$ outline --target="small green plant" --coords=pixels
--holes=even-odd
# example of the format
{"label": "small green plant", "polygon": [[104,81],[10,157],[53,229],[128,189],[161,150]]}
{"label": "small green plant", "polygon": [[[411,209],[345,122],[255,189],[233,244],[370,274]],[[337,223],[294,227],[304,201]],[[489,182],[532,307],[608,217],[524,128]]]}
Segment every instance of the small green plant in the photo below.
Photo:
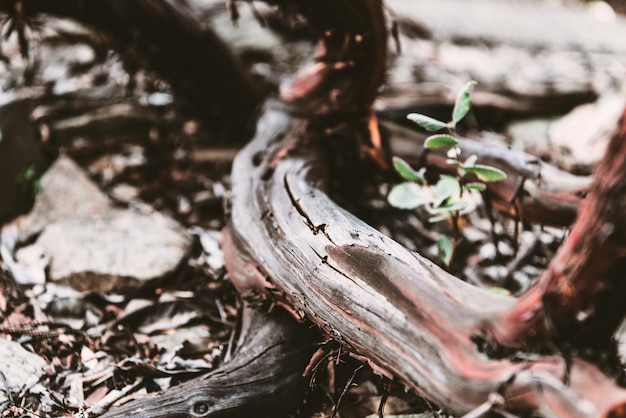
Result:
{"label": "small green plant", "polygon": [[31,193],[33,198],[37,197],[41,190],[41,183],[40,176],[37,172],[37,168],[33,165],[31,165],[26,168],[17,176],[16,181],[22,185],[26,193]]}
{"label": "small green plant", "polygon": [[[452,114],[452,120],[446,123],[422,114],[412,113],[406,117],[433,134],[425,140],[424,147],[428,149],[447,148],[447,163],[456,168],[456,176],[441,175],[435,185],[429,185],[425,177],[425,168],[416,171],[405,161],[397,156],[393,158],[394,169],[406,181],[393,187],[388,196],[388,203],[397,208],[411,210],[423,206],[430,215],[429,222],[451,220],[453,231],[452,239],[442,234],[437,241],[438,256],[449,266],[452,262],[459,239],[459,220],[462,212],[468,209],[468,201],[463,197],[473,190],[481,192],[486,189],[485,182],[492,182],[506,179],[506,174],[497,168],[477,163],[477,155],[471,155],[462,162],[460,144],[456,137],[456,126],[467,114],[472,106],[470,94],[476,82],[472,81],[466,84],[457,97]],[[480,181],[469,181],[472,176]],[[448,133],[435,133],[446,129]]]}

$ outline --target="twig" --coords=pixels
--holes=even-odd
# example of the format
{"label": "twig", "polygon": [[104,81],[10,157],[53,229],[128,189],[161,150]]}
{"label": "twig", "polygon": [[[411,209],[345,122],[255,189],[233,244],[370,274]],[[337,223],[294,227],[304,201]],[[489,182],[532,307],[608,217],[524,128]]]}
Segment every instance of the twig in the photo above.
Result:
{"label": "twig", "polygon": [[354,370],[353,374],[347,382],[342,391],[333,409],[332,413],[331,418],[335,418],[338,411],[338,409],[344,396],[346,395],[353,383],[357,373],[360,370],[365,366],[362,364]]}

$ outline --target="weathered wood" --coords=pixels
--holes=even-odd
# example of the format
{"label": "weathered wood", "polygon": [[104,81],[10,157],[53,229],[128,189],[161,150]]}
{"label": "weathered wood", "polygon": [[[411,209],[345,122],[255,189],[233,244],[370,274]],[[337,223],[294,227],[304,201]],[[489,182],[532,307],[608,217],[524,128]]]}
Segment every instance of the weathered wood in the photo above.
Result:
{"label": "weathered wood", "polygon": [[551,333],[556,338],[579,348],[605,349],[626,315],[626,282],[623,277],[626,266],[626,135],[626,109],[624,109],[619,125],[619,129],[612,138],[604,157],[598,165],[594,183],[570,234],[536,285],[523,295],[512,309],[490,323],[489,330],[500,343],[514,347],[529,337]]}
{"label": "weathered wood", "polygon": [[[576,358],[569,362],[557,355],[518,355],[517,360],[489,358],[491,341],[484,325],[493,318],[508,314],[517,306],[514,300],[482,291],[454,278],[425,259],[387,238],[335,204],[324,191],[338,173],[329,144],[356,139],[345,132],[368,132],[372,147],[381,147],[370,106],[384,73],[386,36],[381,1],[320,0],[313,6],[306,0],[274,0],[285,9],[304,14],[321,35],[320,47],[313,65],[282,92],[279,109],[267,106],[258,126],[257,138],[238,155],[233,170],[232,222],[224,243],[229,272],[242,293],[264,292],[272,300],[286,305],[296,316],[307,317],[346,348],[367,358],[376,372],[392,377],[455,414],[469,412],[495,399],[493,407],[523,413],[536,412],[548,416],[589,417],[626,416],[626,391],[594,366]],[[285,386],[276,384],[276,367],[263,356],[272,349],[253,350],[266,346],[277,331],[264,328],[259,340],[245,338],[237,358],[199,383],[190,383],[168,393],[155,404],[147,400],[112,413],[108,416],[206,415],[236,407],[258,406],[257,400],[280,403]],[[120,22],[133,27],[134,7],[159,8],[155,14],[172,11],[163,3],[142,0],[75,2],[96,15],[78,16],[96,26],[112,5],[126,17]],[[126,41],[148,50],[147,59],[157,62],[164,57],[155,51],[154,38],[174,47],[152,27],[145,43],[131,29]],[[280,354],[279,380],[292,386],[310,351],[303,350],[294,359],[294,367],[285,366],[286,358]],[[573,305],[575,309],[551,318],[565,325],[558,331],[568,333],[581,305]],[[21,5],[45,7],[48,2],[33,0],[27,2],[0,0],[0,8]],[[539,325],[533,338],[548,347],[554,335]],[[621,231],[617,245],[605,238],[611,254],[621,256]],[[282,344],[269,343],[279,351],[295,343],[286,336]],[[543,295],[541,291],[529,308],[540,309]],[[554,293],[558,303],[568,292]],[[347,143],[346,148],[356,150],[362,145]],[[257,395],[242,399],[241,390]],[[229,86],[219,94],[234,95]],[[291,330],[301,344],[304,337]],[[178,90],[190,89],[183,81]],[[569,371],[569,382],[560,379]],[[71,8],[65,15],[82,11]],[[569,277],[556,284],[569,284]],[[515,340],[516,348],[525,342]],[[621,203],[615,211],[623,213]],[[184,53],[193,57],[193,49]],[[334,134],[343,130],[343,138]],[[518,315],[518,323],[527,319]],[[614,191],[608,187],[607,198]]]}
{"label": "weathered wood", "polygon": [[347,348],[367,357],[376,371],[392,376],[432,401],[455,413],[465,413],[486,402],[491,394],[500,393],[508,410],[538,410],[541,414],[574,417],[599,417],[614,412],[626,399],[626,392],[588,363],[577,360],[572,363],[569,387],[560,380],[568,366],[557,356],[538,356],[521,361],[489,359],[481,349],[480,327],[483,321],[509,309],[514,301],[473,287],[455,278],[420,256],[407,250],[337,206],[320,188],[327,184],[324,151],[327,131],[306,120],[293,118],[269,107],[259,122],[256,138],[238,155],[233,168],[233,192],[231,229],[233,248],[227,249],[229,270],[235,282],[244,282],[251,286],[263,283],[272,296],[291,306],[294,313],[310,318],[330,336],[345,344]]}
{"label": "weathered wood", "polygon": [[[568,371],[568,362],[556,356],[534,356],[522,362],[487,358],[490,340],[480,330],[485,321],[509,310],[514,302],[479,290],[457,280],[419,256],[410,252],[366,225],[336,205],[320,190],[334,180],[328,178],[334,156],[326,152],[331,142],[350,139],[333,137],[332,125],[318,120],[296,119],[268,106],[258,125],[256,139],[238,155],[233,168],[233,195],[230,237],[225,243],[229,272],[240,290],[262,289],[292,308],[296,315],[308,317],[327,333],[350,349],[366,356],[376,371],[394,377],[427,398],[455,413],[465,413],[485,404],[495,393],[501,396],[501,407],[511,410],[562,416],[600,416],[623,414],[622,406],[626,401],[626,393],[595,367],[575,359],[569,367],[569,387],[560,380]],[[295,90],[318,98],[315,82],[325,82],[306,78],[308,90]],[[540,172],[524,165],[519,175],[539,180]],[[356,133],[362,121],[342,119]],[[374,75],[361,67],[364,76]],[[547,340],[551,335],[541,334]]]}
{"label": "weathered wood", "polygon": [[303,324],[299,324],[282,310],[277,309],[270,314],[246,306],[242,312],[239,342],[233,359],[206,375],[172,388],[161,394],[144,398],[113,409],[101,417],[108,418],[135,417],[237,417],[245,416],[274,417],[294,411],[301,401],[307,381],[302,375],[314,348],[309,330]]}
{"label": "weathered wood", "polygon": [[[37,14],[47,14],[74,19],[100,32],[111,39],[111,45],[130,63],[151,69],[171,85],[177,93],[191,104],[193,110],[213,123],[215,128],[242,127],[251,112],[261,101],[265,93],[223,42],[212,32],[202,28],[182,3],[163,0],[63,0],[57,1],[35,0],[0,0],[0,10],[15,19],[30,18]],[[227,121],[232,125],[224,126]]]}

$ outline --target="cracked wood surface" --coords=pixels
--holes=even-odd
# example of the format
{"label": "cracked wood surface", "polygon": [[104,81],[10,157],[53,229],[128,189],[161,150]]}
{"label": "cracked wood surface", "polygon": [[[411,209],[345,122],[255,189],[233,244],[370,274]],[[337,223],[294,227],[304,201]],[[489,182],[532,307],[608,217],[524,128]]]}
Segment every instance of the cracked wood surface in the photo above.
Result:
{"label": "cracked wood surface", "polygon": [[112,409],[102,418],[143,417],[207,417],[235,418],[243,416],[272,417],[290,412],[298,406],[306,384],[302,374],[314,349],[311,332],[281,310],[276,308],[271,314],[245,306],[242,313],[240,336],[233,359],[204,376],[184,383],[156,396],[150,396]]}
{"label": "cracked wood surface", "polygon": [[[233,172],[233,197],[231,231],[224,242],[231,276],[242,293],[259,284],[268,288],[272,298],[284,304],[300,317],[307,316],[330,336],[369,360],[376,371],[391,376],[452,412],[463,413],[485,405],[498,392],[503,400],[493,407],[517,411],[537,410],[540,414],[574,417],[625,416],[626,393],[594,366],[576,359],[570,364],[568,385],[561,380],[568,368],[565,360],[558,356],[521,355],[519,360],[491,359],[479,348],[483,342],[478,331],[483,321],[510,309],[514,301],[476,289],[454,278],[426,260],[385,237],[333,203],[325,193],[328,155],[323,152],[329,132],[326,122],[294,118],[268,107],[260,122],[256,140],[239,154]],[[379,1],[319,1],[325,7],[310,7],[302,0],[276,0],[282,7],[299,9],[321,33],[321,47],[312,68],[281,94],[295,114],[338,119],[354,127],[368,112],[384,71],[385,31]],[[191,392],[205,401],[215,388],[212,383],[197,388],[191,384],[166,396],[169,414],[153,410],[152,416],[204,416],[212,405],[206,401],[199,410],[185,400]],[[226,374],[235,387],[248,381],[251,363],[245,361]],[[122,10],[128,4],[142,4],[149,9],[156,3],[107,1]],[[195,96],[184,81],[176,89],[191,97]],[[0,7],[11,7],[22,2],[0,0]],[[155,52],[153,40],[138,46]],[[22,4],[48,6],[48,2],[33,0]],[[235,95],[231,92],[219,96],[225,102]],[[226,401],[240,398],[218,392]],[[158,61],[162,56],[148,54],[148,60]],[[93,1],[88,8],[105,3]],[[217,381],[224,376],[215,371]]]}
{"label": "cracked wood surface", "polygon": [[534,356],[522,361],[489,359],[473,341],[479,341],[478,328],[484,320],[510,308],[513,300],[475,288],[455,278],[415,253],[409,251],[339,207],[320,189],[326,184],[323,149],[325,135],[305,120],[294,119],[268,106],[259,122],[256,138],[237,156],[233,169],[233,195],[230,233],[233,239],[225,241],[229,271],[240,292],[262,284],[273,297],[291,306],[295,314],[308,317],[330,336],[370,360],[375,370],[393,376],[428,399],[456,413],[466,413],[486,402],[490,394],[502,393],[505,408],[574,417],[599,417],[617,411],[626,400],[626,392],[593,366],[580,360],[572,362],[570,386],[561,381],[567,363],[558,356]]}

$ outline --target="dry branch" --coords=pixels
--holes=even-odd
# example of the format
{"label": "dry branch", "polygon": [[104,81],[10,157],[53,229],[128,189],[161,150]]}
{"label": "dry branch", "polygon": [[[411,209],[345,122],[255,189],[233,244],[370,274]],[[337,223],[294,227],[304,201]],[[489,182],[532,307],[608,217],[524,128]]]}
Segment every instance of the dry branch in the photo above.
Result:
{"label": "dry branch", "polygon": [[111,44],[124,58],[133,60],[141,66],[153,70],[173,87],[176,92],[187,100],[195,112],[205,117],[217,127],[228,119],[236,127],[246,121],[252,111],[262,100],[264,93],[247,71],[218,36],[201,27],[183,3],[163,0],[0,0],[0,10],[13,19],[29,19],[40,13],[74,19],[110,38]]}
{"label": "dry branch", "polygon": [[[398,380],[451,412],[463,413],[488,406],[526,413],[536,411],[546,416],[594,417],[623,415],[626,403],[626,391],[592,365],[576,358],[570,362],[557,355],[520,354],[516,360],[488,358],[494,342],[484,330],[484,323],[509,311],[515,302],[469,286],[381,234],[335,204],[324,191],[334,179],[337,155],[327,151],[343,141],[345,150],[359,148],[347,143],[358,138],[338,134],[337,125],[351,132],[361,132],[366,124],[372,140],[378,134],[372,124],[340,110],[371,106],[370,94],[346,96],[343,109],[337,109],[327,87],[335,81],[335,61],[321,61],[300,79],[296,79],[283,97],[291,100],[294,95],[303,103],[309,95],[327,118],[294,116],[268,104],[258,124],[256,138],[237,156],[233,169],[233,197],[230,229],[224,242],[229,272],[240,291],[268,293],[273,298],[289,306],[296,315],[308,317],[328,334],[354,352],[366,357],[375,371]],[[383,49],[378,37],[358,37],[370,41],[359,45],[349,44],[360,32],[377,33],[374,1],[354,2],[337,1],[334,8],[341,17],[338,30],[346,40],[345,45]],[[380,80],[379,72],[362,65],[355,83],[368,86]],[[349,3],[355,9],[361,9],[371,20],[362,27],[350,26],[352,10],[341,8]],[[531,175],[534,181],[540,180],[541,170],[520,166],[521,176]],[[339,46],[322,42],[322,56],[331,58]],[[537,327],[535,336],[549,346],[552,335]],[[301,13],[314,13],[303,7]]]}
{"label": "dry branch", "polygon": [[[313,7],[308,0],[272,0],[285,10],[304,15],[320,34],[319,50],[311,67],[280,94],[283,100],[276,108],[269,102],[258,124],[256,139],[239,154],[233,168],[232,220],[224,243],[229,271],[240,292],[263,292],[301,317],[306,316],[330,336],[354,352],[366,357],[375,371],[395,379],[452,412],[461,414],[481,407],[571,417],[626,416],[626,391],[593,365],[576,358],[569,363],[559,355],[518,354],[515,360],[490,358],[490,331],[505,343],[509,324],[525,332],[515,333],[511,345],[522,348],[527,338],[548,348],[554,335],[545,323],[553,323],[561,338],[578,345],[588,334],[577,332],[579,313],[594,308],[603,315],[591,311],[589,327],[613,313],[596,305],[603,302],[613,308],[624,288],[617,279],[624,266],[624,231],[619,215],[624,213],[624,198],[612,209],[606,199],[623,195],[621,173],[626,172],[623,141],[614,140],[614,156],[609,156],[597,196],[586,206],[563,253],[577,256],[571,262],[562,256],[536,288],[518,302],[471,287],[383,235],[338,206],[324,193],[330,183],[336,183],[336,157],[328,149],[359,149],[364,145],[380,150],[382,145],[370,107],[384,73],[386,33],[381,0],[318,0]],[[171,38],[159,17],[174,13],[180,23],[186,21],[170,2],[140,0],[45,1],[0,0],[0,8],[14,12],[16,5],[24,5],[26,13],[45,12],[71,16],[106,31],[115,31],[111,24],[138,28],[118,33],[119,45],[132,44],[151,63],[164,66],[161,72],[177,90],[210,109],[217,103],[220,113],[237,110],[245,114],[260,99],[253,85],[245,84],[240,98],[236,81],[228,74],[190,62],[205,42],[218,57],[226,56],[237,80],[248,80],[219,43],[191,34],[191,46]],[[159,399],[158,405],[143,401],[142,417],[168,414],[201,415],[218,404],[227,409],[234,403],[239,405],[241,388],[250,384],[267,400],[280,402],[283,386],[274,386],[276,375],[288,382],[296,382],[308,351],[299,349],[303,336],[292,328],[279,343],[269,343],[280,352],[267,361],[266,350],[250,352],[243,348],[236,359],[201,382],[182,386]],[[506,185],[505,191],[489,190],[505,202],[520,201],[524,217],[533,218],[542,209],[524,208],[526,196],[511,195],[512,185]],[[520,177],[533,179],[520,190],[527,190],[547,173],[520,166]],[[518,312],[536,313],[543,305],[552,307],[547,322],[539,315],[529,322]],[[621,317],[621,309],[600,332],[603,343]],[[506,318],[505,328],[485,329],[494,318]],[[368,132],[368,142],[359,144],[349,132]],[[139,403],[108,416],[132,416]],[[283,348],[298,352],[292,363],[285,360]],[[272,338],[275,332],[258,323],[263,338]],[[253,336],[244,340],[241,347],[260,347]],[[585,226],[585,219],[600,213],[600,221]],[[190,68],[194,68],[193,80],[179,79]],[[599,266],[600,281],[591,282],[591,276]],[[586,232],[598,239],[582,242]],[[144,13],[155,19],[143,25]],[[605,290],[620,290],[607,298]],[[278,376],[274,360],[281,360]],[[217,397],[223,403],[210,404]]]}

